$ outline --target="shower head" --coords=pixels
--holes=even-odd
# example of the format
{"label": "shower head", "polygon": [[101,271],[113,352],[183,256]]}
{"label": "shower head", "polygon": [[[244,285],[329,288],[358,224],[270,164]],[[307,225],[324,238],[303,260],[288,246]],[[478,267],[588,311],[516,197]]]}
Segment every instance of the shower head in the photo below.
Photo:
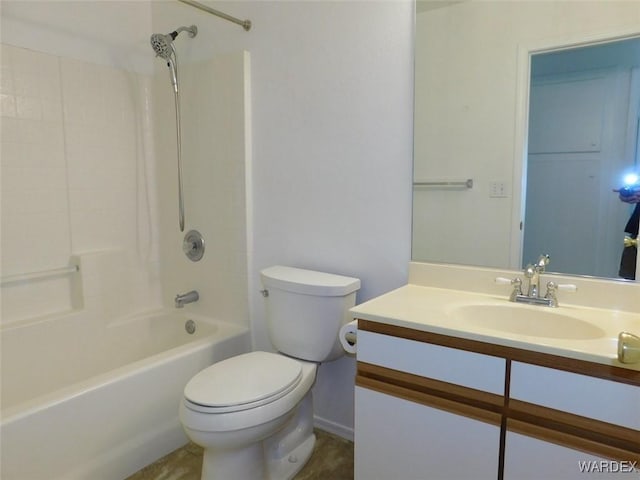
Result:
{"label": "shower head", "polygon": [[156,33],[151,35],[150,41],[151,45],[157,56],[167,60],[170,58],[173,51],[172,44],[175,39],[181,31],[187,31],[192,38],[197,35],[197,27],[193,25],[189,27],[181,27],[168,34],[160,34]]}
{"label": "shower head", "polygon": [[155,51],[156,55],[166,60],[169,59],[172,51],[171,46],[172,42],[175,37],[172,37],[171,34],[167,35],[161,34],[152,34],[150,42],[152,47]]}

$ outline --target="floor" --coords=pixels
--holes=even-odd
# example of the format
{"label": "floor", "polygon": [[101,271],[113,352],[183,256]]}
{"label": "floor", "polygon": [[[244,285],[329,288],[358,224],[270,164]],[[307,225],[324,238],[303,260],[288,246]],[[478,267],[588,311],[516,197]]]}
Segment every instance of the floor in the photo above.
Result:
{"label": "floor", "polygon": [[[353,443],[349,441],[317,429],[315,431],[317,439],[315,449],[308,463],[293,480],[353,480]],[[199,446],[191,443],[162,458],[129,477],[125,480],[199,480],[201,472],[202,450]]]}

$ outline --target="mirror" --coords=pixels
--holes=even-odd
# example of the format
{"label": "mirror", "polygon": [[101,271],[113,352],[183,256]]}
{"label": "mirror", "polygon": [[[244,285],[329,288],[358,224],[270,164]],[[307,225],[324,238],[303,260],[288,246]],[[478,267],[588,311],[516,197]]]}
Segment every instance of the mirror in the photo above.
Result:
{"label": "mirror", "polygon": [[417,260],[516,269],[535,260],[542,252],[551,254],[550,271],[617,279],[625,227],[633,207],[620,201],[612,190],[621,186],[623,174],[638,162],[638,117],[640,110],[640,19],[637,7],[625,2],[449,2],[417,1],[416,22],[414,166],[412,259]]}

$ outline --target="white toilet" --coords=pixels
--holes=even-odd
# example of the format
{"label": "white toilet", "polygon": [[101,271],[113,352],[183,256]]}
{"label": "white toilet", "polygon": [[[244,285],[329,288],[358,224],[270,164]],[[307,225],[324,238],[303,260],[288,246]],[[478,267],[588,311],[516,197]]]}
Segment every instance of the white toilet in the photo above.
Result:
{"label": "white toilet", "polygon": [[315,442],[311,388],[315,380],[318,363],[336,359],[344,353],[338,340],[338,333],[341,327],[350,320],[348,309],[355,305],[355,295],[360,286],[359,279],[283,266],[272,266],[261,271],[266,306],[268,330],[272,344],[281,353],[253,352],[233,357],[215,364],[196,374],[186,385],[180,408],[180,420],[189,438],[204,448],[202,479],[244,480],[261,479],[279,480],[292,478],[304,465],[312,453]]}

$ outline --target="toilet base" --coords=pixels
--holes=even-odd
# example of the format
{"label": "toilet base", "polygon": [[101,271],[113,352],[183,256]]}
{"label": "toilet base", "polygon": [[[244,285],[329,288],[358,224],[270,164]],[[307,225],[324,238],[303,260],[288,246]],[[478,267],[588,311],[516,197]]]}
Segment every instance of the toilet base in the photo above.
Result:
{"label": "toilet base", "polygon": [[210,446],[204,449],[203,465],[201,480],[237,479],[248,480],[290,480],[303,468],[312,454],[316,439],[313,429],[313,405],[310,389],[295,410],[287,415],[280,429],[276,426],[284,419],[275,419],[273,428],[263,424],[265,432],[271,429],[276,431],[270,436],[262,440],[240,446],[223,448],[211,446],[211,434],[205,434],[201,437],[197,431],[188,431],[190,438],[198,444]]}
{"label": "toilet base", "polygon": [[267,467],[269,480],[290,480],[302,469],[309,459],[313,451],[316,439],[313,429],[313,407],[311,390],[309,391],[298,406],[292,419],[278,433],[264,440],[264,451]]}
{"label": "toilet base", "polygon": [[312,455],[316,439],[315,435],[313,433],[306,439],[287,456],[282,458],[270,461],[268,466],[269,476],[269,480],[291,480],[305,465]]}
{"label": "toilet base", "polygon": [[206,480],[229,479],[261,479],[268,478],[265,474],[263,456],[262,442],[257,442],[246,447],[228,450],[223,450],[215,448],[205,449],[203,459],[201,480]]}

